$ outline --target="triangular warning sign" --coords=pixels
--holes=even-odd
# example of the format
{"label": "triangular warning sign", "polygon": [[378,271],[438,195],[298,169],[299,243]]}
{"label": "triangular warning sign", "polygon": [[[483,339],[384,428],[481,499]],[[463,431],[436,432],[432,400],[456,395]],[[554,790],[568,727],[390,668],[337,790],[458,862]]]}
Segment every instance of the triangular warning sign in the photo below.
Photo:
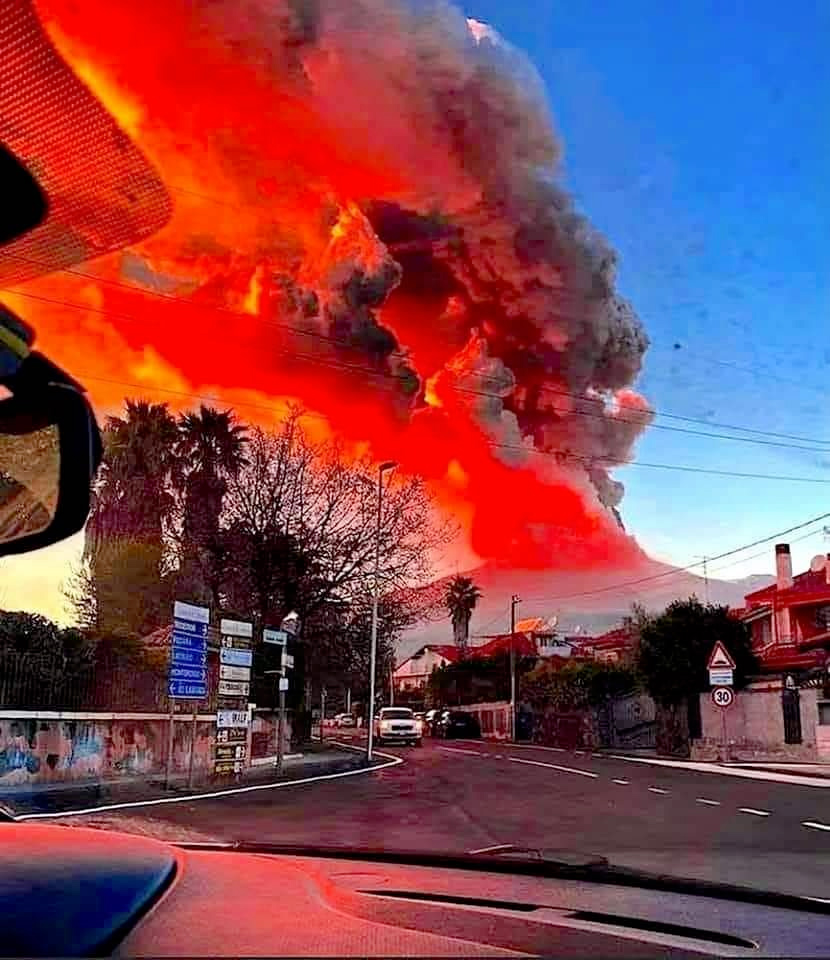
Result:
{"label": "triangular warning sign", "polygon": [[707,669],[720,668],[728,668],[734,670],[736,666],[735,662],[722,643],[717,641],[708,660]]}

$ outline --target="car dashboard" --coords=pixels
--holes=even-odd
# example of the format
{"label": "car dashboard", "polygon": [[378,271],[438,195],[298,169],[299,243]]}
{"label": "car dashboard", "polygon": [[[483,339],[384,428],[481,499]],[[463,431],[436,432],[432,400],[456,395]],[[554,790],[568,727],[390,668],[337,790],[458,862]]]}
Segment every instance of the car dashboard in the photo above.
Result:
{"label": "car dashboard", "polygon": [[242,851],[219,845],[171,845],[147,838],[77,827],[9,824],[0,826],[0,909],[6,920],[3,955],[8,956],[430,956],[556,955],[562,957],[823,956],[830,941],[830,913],[824,904],[807,901],[780,907],[747,899],[669,892],[657,888],[517,873],[504,864],[464,870],[348,854],[286,855]]}

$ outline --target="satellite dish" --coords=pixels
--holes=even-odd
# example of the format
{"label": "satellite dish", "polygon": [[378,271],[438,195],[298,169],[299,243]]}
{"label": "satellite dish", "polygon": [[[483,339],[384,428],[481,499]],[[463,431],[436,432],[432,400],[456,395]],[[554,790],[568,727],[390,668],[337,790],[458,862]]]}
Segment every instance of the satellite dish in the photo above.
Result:
{"label": "satellite dish", "polygon": [[820,554],[813,557],[810,564],[810,570],[815,573],[820,572],[824,569],[827,562],[827,558],[824,554]]}

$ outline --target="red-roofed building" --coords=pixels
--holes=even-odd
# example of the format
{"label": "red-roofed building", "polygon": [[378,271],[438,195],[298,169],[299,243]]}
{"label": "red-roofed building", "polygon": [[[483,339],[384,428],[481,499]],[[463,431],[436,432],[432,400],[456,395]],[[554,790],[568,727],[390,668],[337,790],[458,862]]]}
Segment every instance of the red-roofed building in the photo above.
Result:
{"label": "red-roofed building", "polygon": [[581,648],[582,653],[598,661],[606,663],[632,663],[636,652],[637,636],[636,630],[629,626],[623,625],[593,638],[584,638]]}
{"label": "red-roofed building", "polygon": [[453,644],[428,644],[422,647],[396,667],[393,677],[394,686],[396,693],[418,694],[425,691],[427,682],[433,670],[457,661],[460,656],[459,648]]}
{"label": "red-roofed building", "polygon": [[750,627],[753,647],[765,672],[789,672],[821,668],[825,663],[830,642],[830,555],[816,557],[807,572],[793,576],[789,544],[777,544],[775,548],[776,564],[776,583],[746,595],[740,619]]}

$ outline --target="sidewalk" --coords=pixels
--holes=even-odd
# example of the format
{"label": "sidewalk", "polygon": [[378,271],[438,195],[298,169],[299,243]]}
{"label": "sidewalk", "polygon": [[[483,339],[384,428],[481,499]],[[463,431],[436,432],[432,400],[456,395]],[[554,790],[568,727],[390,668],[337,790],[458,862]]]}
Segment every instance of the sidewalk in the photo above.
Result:
{"label": "sidewalk", "polygon": [[705,773],[813,787],[830,788],[830,764],[770,762],[734,762],[685,760],[618,752],[611,754],[603,754],[611,759],[656,766],[671,767]]}
{"label": "sidewalk", "polygon": [[0,811],[16,816],[28,814],[60,814],[75,810],[95,808],[115,804],[142,804],[165,798],[197,796],[235,787],[301,780],[308,777],[357,769],[364,767],[364,758],[358,753],[329,744],[305,744],[302,753],[285,757],[282,777],[277,777],[273,765],[253,766],[238,778],[223,778],[194,784],[193,789],[187,789],[187,775],[172,776],[169,787],[165,790],[164,775],[155,773],[148,777],[98,782],[76,782],[0,787]]}
{"label": "sidewalk", "polygon": [[772,771],[790,774],[830,779],[830,763],[785,761],[742,761],[738,762],[724,762],[720,765],[730,768],[764,771]]}

